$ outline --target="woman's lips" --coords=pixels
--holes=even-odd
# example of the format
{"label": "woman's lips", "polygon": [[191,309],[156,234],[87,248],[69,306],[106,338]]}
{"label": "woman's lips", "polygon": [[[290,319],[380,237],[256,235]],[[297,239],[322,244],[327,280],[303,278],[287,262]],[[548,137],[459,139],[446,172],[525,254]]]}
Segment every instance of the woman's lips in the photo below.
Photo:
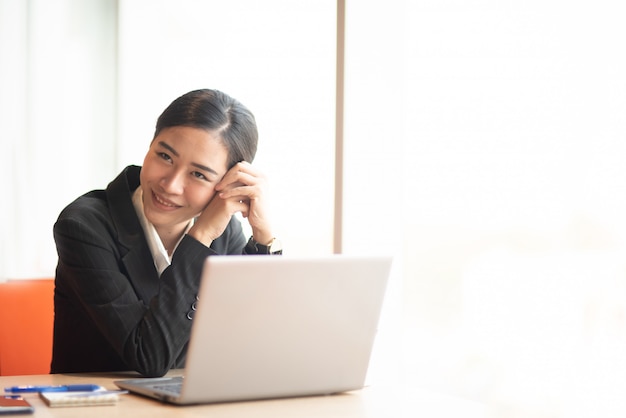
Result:
{"label": "woman's lips", "polygon": [[178,208],[181,207],[181,206],[174,203],[169,200],[164,198],[160,196],[154,192],[152,192],[153,202],[154,200],[155,205],[166,210],[173,210]]}

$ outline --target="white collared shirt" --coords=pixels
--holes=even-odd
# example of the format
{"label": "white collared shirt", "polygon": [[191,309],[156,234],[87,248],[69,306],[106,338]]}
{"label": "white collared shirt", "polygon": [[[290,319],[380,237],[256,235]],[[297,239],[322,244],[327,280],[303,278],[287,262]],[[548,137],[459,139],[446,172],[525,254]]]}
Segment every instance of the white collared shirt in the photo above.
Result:
{"label": "white collared shirt", "polygon": [[[159,275],[171,264],[171,259],[160,238],[153,224],[145,217],[143,202],[143,192],[140,185],[133,194],[132,199],[133,205],[136,211],[139,220],[146,237],[149,248],[153,258],[154,264]],[[173,254],[184,236],[193,225],[194,219],[191,219],[179,241],[176,244],[172,252]]]}

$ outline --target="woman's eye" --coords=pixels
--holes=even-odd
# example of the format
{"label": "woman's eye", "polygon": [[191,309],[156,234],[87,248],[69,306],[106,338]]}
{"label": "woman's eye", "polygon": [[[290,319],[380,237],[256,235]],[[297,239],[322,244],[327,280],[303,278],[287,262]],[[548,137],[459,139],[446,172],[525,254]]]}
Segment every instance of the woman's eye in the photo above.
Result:
{"label": "woman's eye", "polygon": [[204,174],[203,174],[199,172],[196,171],[192,172],[192,175],[197,178],[200,179],[204,180],[208,180]]}
{"label": "woman's eye", "polygon": [[163,152],[158,152],[157,155],[162,159],[166,161],[172,161],[172,159],[167,153]]}

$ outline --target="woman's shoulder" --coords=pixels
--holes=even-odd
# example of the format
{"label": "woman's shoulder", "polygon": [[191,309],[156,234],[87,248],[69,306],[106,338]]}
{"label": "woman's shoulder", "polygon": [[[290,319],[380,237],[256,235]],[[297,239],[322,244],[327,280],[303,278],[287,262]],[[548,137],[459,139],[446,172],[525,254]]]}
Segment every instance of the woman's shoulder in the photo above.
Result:
{"label": "woman's shoulder", "polygon": [[62,220],[66,219],[78,221],[90,219],[103,216],[108,217],[109,210],[106,192],[105,190],[93,190],[77,198],[63,209],[60,214],[58,220]]}
{"label": "woman's shoulder", "polygon": [[96,217],[100,218],[104,217],[108,219],[112,216],[111,212],[117,209],[125,212],[132,209],[131,192],[138,186],[139,180],[138,178],[140,167],[134,166],[128,166],[108,185],[107,189],[92,190],[79,197],[65,207],[61,212],[58,219],[92,219]]}

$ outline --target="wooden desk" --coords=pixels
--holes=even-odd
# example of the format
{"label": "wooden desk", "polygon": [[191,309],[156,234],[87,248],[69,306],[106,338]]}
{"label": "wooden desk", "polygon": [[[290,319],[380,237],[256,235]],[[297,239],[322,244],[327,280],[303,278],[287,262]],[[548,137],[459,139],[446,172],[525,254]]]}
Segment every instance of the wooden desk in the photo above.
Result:
{"label": "wooden desk", "polygon": [[[116,406],[103,406],[50,408],[39,398],[38,394],[23,394],[35,408],[35,415],[29,415],[37,418],[50,417],[79,418],[92,417],[129,417],[136,418],[187,417],[235,418],[244,417],[267,418],[296,417],[301,418],[318,417],[331,418],[370,418],[411,417],[446,418],[455,417],[472,418],[487,417],[487,412],[483,405],[469,401],[429,392],[401,387],[369,387],[362,390],[336,395],[230,403],[189,406],[174,406],[131,394],[123,395]],[[110,389],[118,389],[112,381],[132,377],[126,374],[81,374],[79,375],[48,375],[8,376],[0,377],[0,391],[7,387],[21,385],[56,385],[86,383],[95,383]],[[173,375],[180,373],[174,370]]]}

